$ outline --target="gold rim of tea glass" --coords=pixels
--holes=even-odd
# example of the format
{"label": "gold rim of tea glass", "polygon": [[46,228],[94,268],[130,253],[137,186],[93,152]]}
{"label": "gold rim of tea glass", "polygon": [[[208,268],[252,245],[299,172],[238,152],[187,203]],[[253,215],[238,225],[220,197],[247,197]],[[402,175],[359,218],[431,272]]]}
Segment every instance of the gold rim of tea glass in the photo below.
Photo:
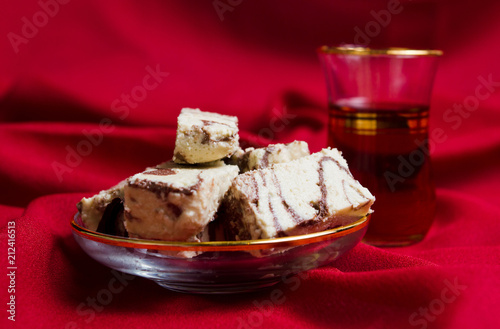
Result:
{"label": "gold rim of tea glass", "polygon": [[301,235],[269,239],[230,241],[190,242],[178,242],[138,239],[113,236],[93,231],[80,226],[74,221],[78,215],[71,222],[71,227],[73,232],[87,239],[98,242],[110,245],[132,248],[180,251],[229,251],[252,250],[281,247],[289,247],[303,245],[327,240],[344,236],[357,231],[367,226],[370,215],[366,215],[355,222],[347,225],[320,232]]}
{"label": "gold rim of tea glass", "polygon": [[384,55],[407,56],[440,56],[444,53],[440,50],[424,49],[401,48],[395,47],[377,49],[374,49],[366,47],[346,46],[325,46],[320,47],[317,49],[319,53],[328,54],[336,54],[359,55]]}

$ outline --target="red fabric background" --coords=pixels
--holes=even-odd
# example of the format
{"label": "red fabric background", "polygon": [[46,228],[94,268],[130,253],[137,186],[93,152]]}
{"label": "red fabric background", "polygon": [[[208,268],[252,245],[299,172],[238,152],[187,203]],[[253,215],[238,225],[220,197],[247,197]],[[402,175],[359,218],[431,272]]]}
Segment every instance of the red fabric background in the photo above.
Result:
{"label": "red fabric background", "polygon": [[[384,18],[383,26],[375,21],[392,1],[208,1],[66,1],[21,1],[3,3],[0,24],[0,206],[2,273],[6,272],[7,246],[5,240],[8,220],[16,221],[16,324],[8,320],[4,309],[0,320],[4,325],[25,328],[144,328],[148,327],[197,328],[203,325],[221,328],[287,327],[292,328],[499,328],[500,322],[496,310],[500,307],[499,196],[500,170],[500,83],[494,83],[482,99],[474,102],[481,78],[500,82],[500,30],[498,1],[457,1],[417,0],[400,2],[401,12]],[[366,42],[356,34],[368,28],[370,46],[399,46],[442,49],[445,53],[436,77],[432,105],[431,131],[442,128],[445,138],[436,143],[433,155],[438,197],[438,210],[433,227],[423,242],[407,248],[381,249],[361,244],[335,264],[309,272],[298,287],[283,284],[277,287],[285,294],[284,303],[260,310],[259,305],[270,299],[270,291],[234,296],[194,296],[169,292],[141,278],[132,279],[110,304],[91,314],[77,308],[105,288],[114,274],[85,255],[72,238],[68,223],[80,198],[106,188],[133,173],[172,157],[176,117],[182,106],[195,107],[239,116],[242,140],[248,144],[265,144],[271,141],[307,140],[314,152],[326,145],[326,89],[314,48],[323,44]],[[7,276],[0,274],[1,306],[7,302]],[[136,92],[136,98],[127,106],[122,95]],[[156,81],[146,78],[151,69],[162,72]],[[213,3],[230,7],[219,14]],[[150,90],[141,95],[139,88],[145,81]],[[50,15],[39,14],[44,6]],[[453,113],[460,106],[467,109]]]}

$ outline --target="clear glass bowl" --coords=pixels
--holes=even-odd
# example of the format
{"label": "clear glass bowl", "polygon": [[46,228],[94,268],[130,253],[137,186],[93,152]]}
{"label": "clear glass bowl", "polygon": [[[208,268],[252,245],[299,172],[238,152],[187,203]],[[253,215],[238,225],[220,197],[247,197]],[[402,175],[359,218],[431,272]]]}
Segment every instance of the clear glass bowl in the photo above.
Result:
{"label": "clear glass bowl", "polygon": [[72,232],[77,242],[87,254],[99,262],[115,270],[153,280],[161,286],[175,291],[207,294],[247,292],[271,286],[287,279],[292,275],[328,264],[347,252],[360,242],[366,232],[369,216],[364,217],[349,225],[311,234],[270,239],[241,241],[195,242],[172,242],[118,237],[95,232],[84,228],[79,217],[75,216],[71,222]]}

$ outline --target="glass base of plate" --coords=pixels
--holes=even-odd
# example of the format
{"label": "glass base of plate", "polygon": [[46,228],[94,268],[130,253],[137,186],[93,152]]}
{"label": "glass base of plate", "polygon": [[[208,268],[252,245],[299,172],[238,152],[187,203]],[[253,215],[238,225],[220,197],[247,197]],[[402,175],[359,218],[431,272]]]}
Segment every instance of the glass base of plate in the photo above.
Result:
{"label": "glass base of plate", "polygon": [[203,282],[196,283],[174,282],[159,280],[154,280],[157,284],[167,289],[178,292],[194,294],[232,294],[256,291],[270,287],[280,282],[282,278],[278,277],[271,280],[261,280],[250,282],[226,283],[201,283]]}

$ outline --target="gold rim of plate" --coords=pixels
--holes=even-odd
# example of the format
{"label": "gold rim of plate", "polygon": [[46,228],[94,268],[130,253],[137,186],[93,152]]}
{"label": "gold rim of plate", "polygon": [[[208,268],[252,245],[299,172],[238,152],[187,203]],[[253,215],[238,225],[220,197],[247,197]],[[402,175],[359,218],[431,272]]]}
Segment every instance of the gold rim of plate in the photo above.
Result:
{"label": "gold rim of plate", "polygon": [[325,46],[320,47],[317,49],[319,53],[328,54],[335,54],[358,55],[384,55],[407,56],[442,56],[443,54],[442,50],[428,49],[418,49],[404,48],[394,47],[375,49],[370,48],[366,47],[346,46]]}
{"label": "gold rim of plate", "polygon": [[367,226],[370,215],[367,215],[350,224],[332,229],[319,232],[302,235],[269,239],[230,241],[192,242],[178,242],[140,239],[113,236],[89,230],[77,224],[74,218],[71,222],[71,227],[73,232],[87,239],[98,242],[110,245],[132,248],[180,251],[231,251],[252,250],[283,247],[289,247],[303,245],[327,240],[344,236],[357,231]]}

